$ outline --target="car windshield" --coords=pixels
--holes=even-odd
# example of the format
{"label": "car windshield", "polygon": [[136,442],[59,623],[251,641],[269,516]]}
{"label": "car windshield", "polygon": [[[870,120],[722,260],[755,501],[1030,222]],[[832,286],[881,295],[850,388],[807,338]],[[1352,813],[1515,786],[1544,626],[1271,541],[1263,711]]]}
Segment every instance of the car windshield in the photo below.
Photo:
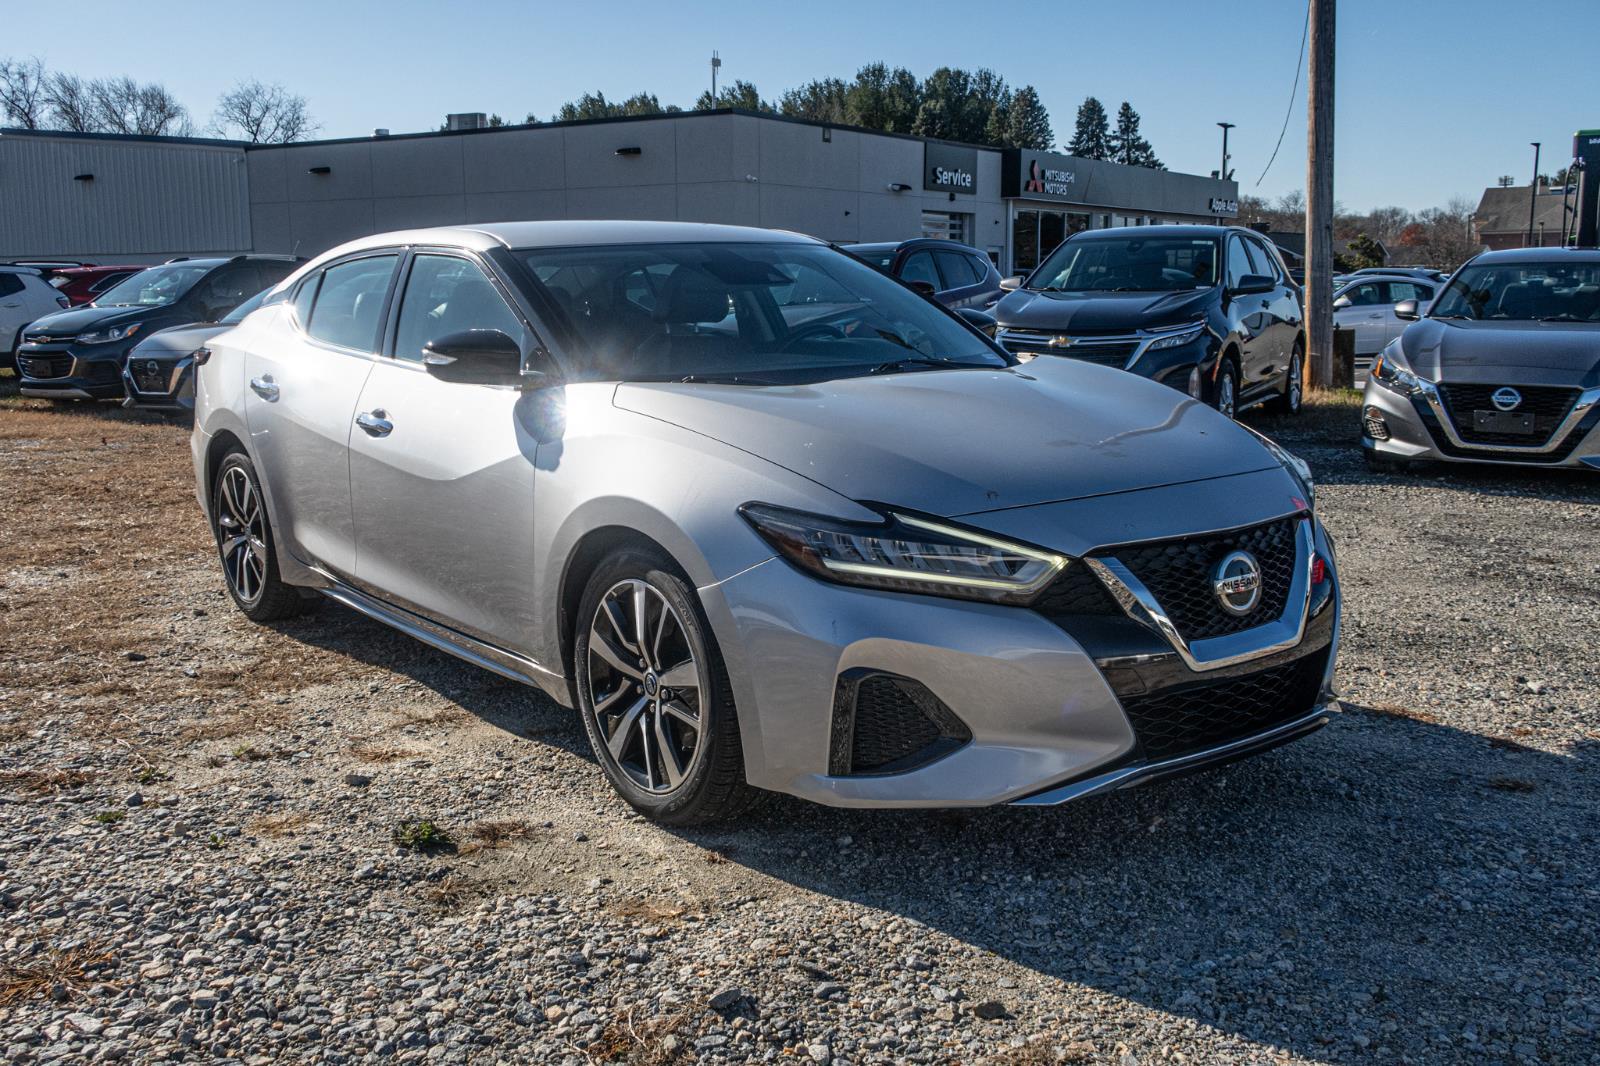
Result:
{"label": "car windshield", "polygon": [[249,314],[261,306],[268,291],[265,289],[241,303],[220,320],[220,324],[230,325],[239,323]]}
{"label": "car windshield", "polygon": [[1216,284],[1217,242],[1210,238],[1121,236],[1070,239],[1057,248],[1027,280],[1028,289],[1075,292],[1170,291],[1209,287]]}
{"label": "car windshield", "polygon": [[139,271],[97,297],[95,306],[163,306],[171,304],[181,298],[202,278],[214,268],[210,265],[198,264],[168,264]]}
{"label": "car windshield", "polygon": [[1003,367],[1010,361],[986,339],[935,304],[857,260],[825,246],[797,242],[633,245],[523,250],[513,253],[527,268],[542,295],[559,309],[585,364],[577,373],[602,380],[709,381],[746,385],[796,384],[842,377],[956,367]]}
{"label": "car windshield", "polygon": [[1496,320],[1600,322],[1600,262],[1540,262],[1488,263],[1466,267],[1451,278],[1430,311],[1430,317]]}

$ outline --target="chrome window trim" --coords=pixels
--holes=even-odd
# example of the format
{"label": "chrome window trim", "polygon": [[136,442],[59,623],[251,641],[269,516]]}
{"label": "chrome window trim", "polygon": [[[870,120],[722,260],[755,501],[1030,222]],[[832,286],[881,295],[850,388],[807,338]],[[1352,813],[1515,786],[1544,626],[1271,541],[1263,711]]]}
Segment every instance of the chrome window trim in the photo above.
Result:
{"label": "chrome window trim", "polygon": [[1315,541],[1310,517],[1299,518],[1296,531],[1296,561],[1283,615],[1278,618],[1236,633],[1189,642],[1179,632],[1151,591],[1119,560],[1111,556],[1089,556],[1084,559],[1129,617],[1158,631],[1192,671],[1203,672],[1236,665],[1291,649],[1302,643],[1309,616],[1312,586],[1310,578],[1315,556]]}
{"label": "chrome window trim", "polygon": [[1437,383],[1418,377],[1421,393],[1453,446],[1466,450],[1489,453],[1511,452],[1534,455],[1551,453],[1557,450],[1579,423],[1600,400],[1600,385],[1583,390],[1562,422],[1543,445],[1516,445],[1471,443],[1460,438],[1438,392]]}

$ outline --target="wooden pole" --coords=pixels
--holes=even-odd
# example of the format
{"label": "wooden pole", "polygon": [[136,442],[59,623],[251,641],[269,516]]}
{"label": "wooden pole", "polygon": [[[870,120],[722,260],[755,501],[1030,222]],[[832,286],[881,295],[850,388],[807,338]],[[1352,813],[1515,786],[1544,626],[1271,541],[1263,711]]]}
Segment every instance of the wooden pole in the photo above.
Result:
{"label": "wooden pole", "polygon": [[1306,212],[1306,274],[1305,307],[1311,385],[1325,387],[1333,383],[1332,240],[1334,197],[1334,136],[1335,0],[1309,0],[1308,139]]}

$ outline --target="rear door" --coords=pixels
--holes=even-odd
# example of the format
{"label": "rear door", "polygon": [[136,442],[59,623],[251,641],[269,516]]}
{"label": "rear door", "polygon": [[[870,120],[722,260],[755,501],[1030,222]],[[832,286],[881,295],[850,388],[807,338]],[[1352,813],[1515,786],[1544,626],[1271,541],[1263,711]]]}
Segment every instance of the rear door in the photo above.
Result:
{"label": "rear door", "polygon": [[351,438],[350,484],[354,505],[358,583],[375,595],[503,648],[524,652],[538,627],[532,611],[534,568],[534,434],[529,431],[529,418],[537,418],[543,393],[509,387],[443,382],[429,374],[421,364],[423,346],[432,339],[465,329],[495,329],[507,333],[529,350],[532,335],[504,287],[479,259],[455,250],[417,250],[405,272],[387,356],[378,360],[362,392],[356,416],[367,416]]}
{"label": "rear door", "polygon": [[1389,291],[1388,283],[1374,280],[1358,282],[1346,288],[1341,295],[1349,300],[1349,306],[1336,309],[1334,315],[1336,326],[1355,331],[1355,354],[1359,356],[1373,355],[1383,348],[1389,338],[1389,319],[1392,315],[1392,304],[1387,301]]}
{"label": "rear door", "polygon": [[972,257],[958,251],[949,249],[938,249],[932,252],[943,282],[939,296],[941,301],[951,308],[979,307],[985,294],[980,283],[984,275],[978,272]]}
{"label": "rear door", "polygon": [[1394,305],[1407,300],[1416,300],[1420,314],[1426,312],[1434,296],[1434,288],[1420,281],[1394,281],[1388,283],[1388,295],[1385,343],[1396,339],[1410,323],[1400,319],[1394,312]]}
{"label": "rear door", "polygon": [[356,546],[350,488],[349,445],[356,405],[375,358],[399,256],[396,250],[379,250],[342,259],[302,279],[284,313],[293,319],[276,332],[276,345],[255,344],[245,355],[246,411],[252,449],[276,518],[278,529],[292,555],[347,579],[355,576]]}
{"label": "rear door", "polygon": [[[1275,351],[1279,337],[1273,329],[1270,294],[1251,293],[1247,294],[1230,294],[1230,316],[1238,323],[1241,341],[1240,378],[1241,391],[1250,390],[1266,377],[1279,358]],[[1230,292],[1240,284],[1246,275],[1260,274],[1261,266],[1250,254],[1243,239],[1236,234],[1228,236],[1226,258],[1226,283]]]}
{"label": "rear door", "polygon": [[1281,378],[1287,369],[1299,331],[1302,315],[1298,292],[1291,282],[1277,255],[1264,240],[1247,239],[1252,259],[1261,275],[1273,278],[1276,284],[1274,290],[1266,295],[1267,328],[1271,338],[1269,363],[1262,370],[1262,378],[1257,384],[1274,384]]}
{"label": "rear door", "polygon": [[19,274],[9,271],[0,271],[0,350],[8,354],[15,345],[17,333],[36,316],[30,310],[31,302],[22,278]]}

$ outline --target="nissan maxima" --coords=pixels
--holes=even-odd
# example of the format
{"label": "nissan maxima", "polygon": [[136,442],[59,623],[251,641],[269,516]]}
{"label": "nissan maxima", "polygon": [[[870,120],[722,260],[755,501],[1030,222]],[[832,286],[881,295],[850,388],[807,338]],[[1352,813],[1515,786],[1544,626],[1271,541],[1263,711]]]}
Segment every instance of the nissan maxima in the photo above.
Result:
{"label": "nissan maxima", "polygon": [[1370,465],[1390,471],[1416,460],[1600,469],[1600,250],[1534,248],[1483,253],[1457,270],[1425,313],[1414,300],[1396,304],[1395,313],[1408,325],[1374,360],[1362,400],[1363,449]]}
{"label": "nissan maxima", "polygon": [[735,815],[765,789],[858,808],[1053,804],[1240,757],[1303,736],[1327,722],[1340,612],[1333,547],[1315,515],[1310,474],[1295,457],[1182,393],[1106,367],[1066,360],[1018,361],[962,318],[855,258],[795,234],[684,223],[539,222],[424,230],[367,237],[324,254],[273,289],[258,309],[197,353],[194,471],[232,599],[254,621],[281,620],[324,596],[576,708],[611,785],[646,816],[677,825]]}

